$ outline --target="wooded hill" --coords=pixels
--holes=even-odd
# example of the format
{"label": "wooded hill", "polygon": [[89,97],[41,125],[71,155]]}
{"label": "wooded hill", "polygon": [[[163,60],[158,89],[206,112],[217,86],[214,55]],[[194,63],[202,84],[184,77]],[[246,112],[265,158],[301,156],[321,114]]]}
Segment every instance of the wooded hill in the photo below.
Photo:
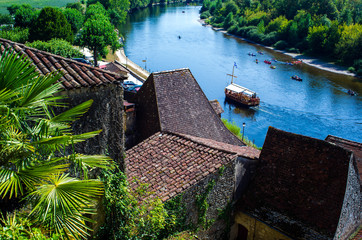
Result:
{"label": "wooded hill", "polygon": [[285,50],[298,53],[301,52],[320,57],[325,57],[330,58],[343,65],[350,66],[349,70],[355,72],[362,76],[362,3],[358,0],[322,0],[318,1],[306,0],[232,0],[223,3],[221,0],[214,1],[204,0],[201,12],[201,18],[213,26],[223,28],[229,32],[255,42],[274,47],[280,50]]}

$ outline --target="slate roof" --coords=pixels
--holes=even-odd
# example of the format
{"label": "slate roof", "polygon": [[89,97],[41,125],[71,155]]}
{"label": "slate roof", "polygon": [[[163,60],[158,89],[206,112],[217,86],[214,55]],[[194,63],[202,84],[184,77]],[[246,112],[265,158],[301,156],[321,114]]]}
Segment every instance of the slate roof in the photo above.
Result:
{"label": "slate roof", "polygon": [[240,210],[248,213],[275,227],[283,230],[295,238],[300,239],[298,231],[293,231],[291,226],[279,225],[277,213],[288,217],[309,227],[317,232],[323,232],[332,238],[337,228],[345,194],[348,177],[349,163],[352,153],[340,147],[321,140],[286,132],[270,127],[267,134],[259,160],[260,164],[253,179],[238,205]]}
{"label": "slate roof", "polygon": [[217,114],[219,115],[220,114],[224,112],[224,111],[219,102],[217,101],[219,100],[214,99],[216,100],[211,100],[209,101],[216,113]]}
{"label": "slate roof", "polygon": [[153,73],[150,75],[137,94],[138,112],[138,127],[142,140],[159,131],[167,131],[180,133],[227,143],[233,145],[245,146],[245,144],[228,130],[215,112],[204,93],[188,68],[175,70]]}
{"label": "slate roof", "polygon": [[328,135],[325,141],[335,144],[353,152],[354,155],[357,163],[357,167],[359,172],[360,180],[362,183],[362,143],[360,143],[337,137],[336,136]]}
{"label": "slate roof", "polygon": [[27,46],[23,44],[17,43],[4,39],[0,39],[1,49],[1,53],[7,48],[11,48],[16,52],[20,52],[31,60],[36,67],[38,72],[44,75],[54,71],[61,70],[64,74],[60,79],[62,87],[67,90],[85,87],[90,87],[108,84],[111,83],[116,83],[126,78],[121,75],[95,67],[53,54],[33,48]]}
{"label": "slate roof", "polygon": [[[134,177],[142,182],[150,185],[150,191],[154,191],[156,195],[165,201],[184,191],[198,182],[208,175],[217,171],[220,167],[229,163],[236,159],[237,156],[243,156],[252,159],[256,159],[259,155],[261,151],[248,147],[232,146],[228,144],[222,143],[207,139],[199,138],[187,135],[167,132],[158,132],[127,151],[126,152],[126,171],[130,183]],[[132,182],[131,186],[136,188],[136,183]]]}

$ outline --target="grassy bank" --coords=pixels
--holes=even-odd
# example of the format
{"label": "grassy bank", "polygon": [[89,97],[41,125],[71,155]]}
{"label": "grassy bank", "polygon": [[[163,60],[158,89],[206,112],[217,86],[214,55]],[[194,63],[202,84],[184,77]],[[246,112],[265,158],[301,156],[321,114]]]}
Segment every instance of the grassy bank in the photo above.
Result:
{"label": "grassy bank", "polygon": [[0,0],[0,13],[5,14],[5,13],[8,14],[7,7],[12,5],[13,4],[29,4],[34,7],[37,8],[42,8],[47,6],[58,7],[63,7],[68,3],[73,3],[77,1],[78,0],[56,0],[58,1],[50,0]]}

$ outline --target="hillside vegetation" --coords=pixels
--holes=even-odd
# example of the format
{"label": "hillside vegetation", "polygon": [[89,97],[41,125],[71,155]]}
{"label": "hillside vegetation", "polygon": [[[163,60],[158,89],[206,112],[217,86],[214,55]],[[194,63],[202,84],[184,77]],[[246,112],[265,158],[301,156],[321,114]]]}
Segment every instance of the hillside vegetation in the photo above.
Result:
{"label": "hillside vegetation", "polygon": [[273,46],[278,49],[298,53],[302,52],[319,57],[326,57],[346,66],[350,66],[349,70],[362,76],[362,2],[358,0],[322,0],[318,1],[304,0],[231,0],[224,2],[220,0],[214,1],[204,0],[201,12],[201,18],[213,26],[223,28],[232,34],[240,36],[252,41],[266,45]]}

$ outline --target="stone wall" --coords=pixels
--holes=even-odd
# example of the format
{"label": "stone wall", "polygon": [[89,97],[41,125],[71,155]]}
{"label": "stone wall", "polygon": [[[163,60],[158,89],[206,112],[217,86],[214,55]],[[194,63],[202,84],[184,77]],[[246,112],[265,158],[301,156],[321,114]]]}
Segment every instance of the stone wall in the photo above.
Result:
{"label": "stone wall", "polygon": [[[244,239],[240,235],[240,228],[244,227],[247,231],[244,231],[244,235],[247,239],[260,240],[290,240],[293,239],[283,234],[277,230],[256,219],[253,217],[242,212],[238,212],[235,217],[235,224],[232,226],[229,240]],[[239,232],[239,237],[238,235]]]}
{"label": "stone wall", "polygon": [[201,181],[184,192],[183,201],[185,203],[188,215],[186,221],[194,226],[198,225],[198,219],[199,213],[196,201],[197,196],[205,194],[205,191],[212,180],[214,180],[215,184],[207,196],[207,201],[209,205],[206,214],[206,220],[213,223],[206,229],[201,229],[196,235],[201,239],[225,239],[229,231],[227,224],[228,219],[219,219],[220,210],[224,210],[232,203],[235,186],[235,162],[234,162],[224,167],[224,171],[219,170],[218,172],[209,175]]}
{"label": "stone wall", "polygon": [[349,166],[348,179],[342,210],[340,217],[338,226],[335,234],[334,239],[347,239],[358,227],[362,225],[362,198],[360,181],[358,175],[358,171],[355,160],[352,155]]}
{"label": "stone wall", "polygon": [[[73,129],[76,134],[99,130],[103,130],[99,135],[84,142],[76,144],[75,148],[77,152],[87,154],[104,154],[109,156],[117,162],[123,170],[124,137],[123,128],[123,90],[120,86],[113,84],[109,84],[109,85],[91,88],[84,88],[61,92],[64,94],[68,95],[68,98],[62,101],[69,103],[70,108],[76,106],[88,100],[92,99],[93,103],[89,110],[79,119],[72,125]],[[66,111],[63,108],[56,111]]]}

